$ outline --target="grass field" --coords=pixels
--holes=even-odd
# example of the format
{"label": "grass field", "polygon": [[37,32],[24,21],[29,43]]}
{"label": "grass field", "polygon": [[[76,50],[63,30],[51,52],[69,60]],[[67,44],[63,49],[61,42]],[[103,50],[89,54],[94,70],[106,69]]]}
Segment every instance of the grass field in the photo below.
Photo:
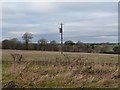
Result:
{"label": "grass field", "polygon": [[[118,74],[119,67],[118,66],[118,55],[97,54],[77,53],[65,53],[62,55],[58,52],[48,52],[32,51],[4,50],[2,52],[2,71],[3,69],[2,76],[2,83],[3,87],[16,87],[35,88],[48,88],[46,87],[52,88],[50,87],[57,88],[76,88],[80,87],[91,88],[117,88],[118,86],[118,78],[120,78]],[[14,62],[12,57],[10,54],[12,53],[18,53],[23,55],[23,57],[21,61],[20,62],[16,61]]]}

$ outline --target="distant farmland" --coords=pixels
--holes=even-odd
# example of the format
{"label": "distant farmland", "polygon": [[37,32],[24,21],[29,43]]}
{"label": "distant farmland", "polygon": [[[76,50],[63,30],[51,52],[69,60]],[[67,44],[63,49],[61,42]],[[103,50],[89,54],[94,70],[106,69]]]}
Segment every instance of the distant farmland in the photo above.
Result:
{"label": "distant farmland", "polygon": [[[15,87],[34,88],[47,88],[45,87],[52,88],[84,88],[82,87],[89,88],[99,88],[97,87],[104,88],[117,88],[118,86],[118,80],[120,77],[118,74],[119,67],[118,64],[118,55],[113,54],[109,55],[110,54],[106,54],[78,53],[65,53],[62,55],[61,56],[60,52],[46,52],[34,51],[14,50],[3,50],[2,53],[2,71],[3,69],[2,76],[2,82],[3,87]],[[13,61],[13,59],[11,55],[9,54],[15,54],[13,53],[18,53],[23,55],[21,61]]]}

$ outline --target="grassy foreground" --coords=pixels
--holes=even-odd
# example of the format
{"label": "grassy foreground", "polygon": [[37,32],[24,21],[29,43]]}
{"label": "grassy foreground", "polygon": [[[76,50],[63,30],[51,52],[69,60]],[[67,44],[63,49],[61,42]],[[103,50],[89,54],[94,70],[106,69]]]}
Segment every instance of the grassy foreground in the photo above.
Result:
{"label": "grassy foreground", "polygon": [[[119,77],[118,72],[119,68],[118,63],[118,55],[90,54],[76,53],[66,53],[62,55],[56,52],[50,52],[30,51],[19,51],[7,50],[3,50],[2,59],[2,86],[5,87],[15,87],[34,88],[79,88],[83,87],[88,88],[96,88],[100,87],[101,88],[117,88],[118,86],[118,79]],[[18,61],[14,62],[12,57],[10,54],[12,53],[19,53],[23,54],[23,57],[21,61],[19,63]]]}

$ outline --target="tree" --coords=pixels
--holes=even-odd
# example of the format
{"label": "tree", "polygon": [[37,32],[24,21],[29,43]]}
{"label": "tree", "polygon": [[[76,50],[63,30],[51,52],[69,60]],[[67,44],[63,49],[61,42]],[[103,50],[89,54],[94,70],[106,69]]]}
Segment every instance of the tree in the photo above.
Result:
{"label": "tree", "polygon": [[49,51],[58,51],[59,49],[59,48],[56,41],[55,40],[51,40],[53,41],[50,41],[49,48],[48,46]]}
{"label": "tree", "polygon": [[9,49],[9,40],[6,39],[2,41],[2,49]]}
{"label": "tree", "polygon": [[14,39],[7,40],[7,39],[2,41],[2,48],[5,49],[17,49],[17,47],[18,39],[16,38],[12,38]]}
{"label": "tree", "polygon": [[106,45],[103,45],[101,48],[100,54],[101,53],[105,53],[110,52],[110,46]]}
{"label": "tree", "polygon": [[91,53],[95,51],[93,51],[93,46],[92,46],[88,44],[88,46],[87,44],[85,49],[87,50],[87,53]]}
{"label": "tree", "polygon": [[91,48],[94,49],[95,48],[95,44],[90,44]]}
{"label": "tree", "polygon": [[119,45],[117,46],[116,46],[113,48],[114,52],[115,53],[120,54],[120,45]]}
{"label": "tree", "polygon": [[28,50],[28,46],[29,42],[33,37],[33,34],[32,34],[28,32],[26,32],[22,37],[24,41],[25,39],[25,43],[26,47],[25,45],[26,49],[27,50]]}
{"label": "tree", "polygon": [[12,38],[14,39],[9,40],[9,44],[11,49],[18,49],[16,48],[18,41],[18,39],[16,38]]}
{"label": "tree", "polygon": [[54,44],[58,43],[54,40],[51,40],[53,41],[50,41],[50,44],[56,45]]}
{"label": "tree", "polygon": [[75,49],[76,52],[83,52],[83,49],[84,43],[80,41],[77,41],[77,42],[74,49]]}
{"label": "tree", "polygon": [[73,41],[69,40],[67,41],[65,41],[64,46],[64,51],[70,52],[74,51],[74,47],[75,43]]}
{"label": "tree", "polygon": [[76,44],[79,45],[84,43],[80,41],[79,41],[78,40]]}
{"label": "tree", "polygon": [[2,43],[0,43],[0,49],[2,49]]}
{"label": "tree", "polygon": [[101,51],[101,46],[100,45],[96,45],[94,48],[94,52],[96,53],[100,53]]}
{"label": "tree", "polygon": [[24,49],[22,42],[18,41],[17,42],[16,49],[20,50]]}
{"label": "tree", "polygon": [[68,45],[75,45],[75,43],[73,41],[69,40],[70,41],[65,41],[65,43],[63,44]]}
{"label": "tree", "polygon": [[43,38],[39,40],[38,39],[39,50],[45,51],[47,48],[47,42],[49,42],[45,39]]}
{"label": "tree", "polygon": [[48,41],[46,39],[42,38],[43,39],[38,40],[38,44],[47,44]]}

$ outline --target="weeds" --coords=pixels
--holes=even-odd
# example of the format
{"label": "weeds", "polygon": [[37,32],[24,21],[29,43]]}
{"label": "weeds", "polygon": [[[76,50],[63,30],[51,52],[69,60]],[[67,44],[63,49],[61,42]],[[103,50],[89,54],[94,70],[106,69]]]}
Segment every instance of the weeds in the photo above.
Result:
{"label": "weeds", "polygon": [[[24,87],[31,88],[38,87],[36,88],[45,87],[69,87],[67,88],[74,87],[109,87],[113,88],[117,87],[118,81],[116,78],[117,77],[118,78],[117,73],[118,67],[116,60],[117,62],[116,57],[112,57],[112,59],[115,59],[115,61],[109,62],[108,61],[102,62],[101,63],[100,58],[103,59],[103,55],[102,57],[96,55],[96,57],[87,55],[73,55],[67,54],[63,55],[59,55],[41,54],[38,55],[33,54],[31,55],[25,56],[30,58],[29,59],[31,58],[31,60],[27,60],[28,58],[24,60],[20,61],[20,63],[17,63],[11,60],[4,60],[7,56],[5,58],[3,57],[3,81],[3,87]],[[110,58],[105,56],[105,59],[107,60]],[[33,55],[36,55],[34,56],[33,58]],[[34,58],[35,56],[37,57],[35,58]],[[94,60],[95,58],[96,60],[96,61]]]}

